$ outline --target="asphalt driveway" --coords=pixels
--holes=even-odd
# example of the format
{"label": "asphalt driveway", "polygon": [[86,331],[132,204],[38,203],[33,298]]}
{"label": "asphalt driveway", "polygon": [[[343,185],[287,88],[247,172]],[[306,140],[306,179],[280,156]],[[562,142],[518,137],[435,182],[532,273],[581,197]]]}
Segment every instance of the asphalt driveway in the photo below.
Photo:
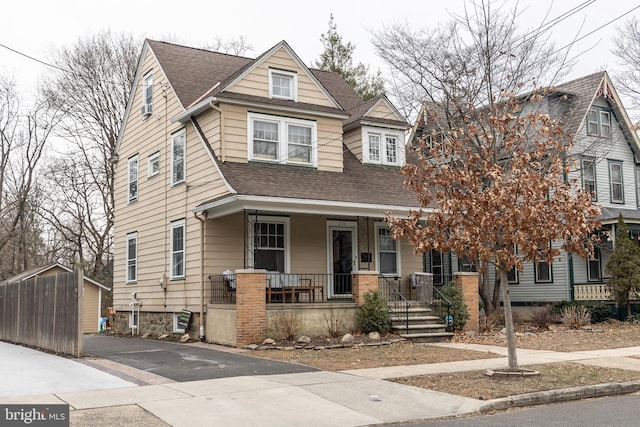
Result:
{"label": "asphalt driveway", "polygon": [[92,356],[106,359],[142,370],[180,382],[243,376],[288,374],[317,371],[316,369],[305,366],[253,357],[248,355],[216,350],[185,344],[165,342],[148,339],[108,336],[103,335],[84,335],[84,349],[86,356]]}

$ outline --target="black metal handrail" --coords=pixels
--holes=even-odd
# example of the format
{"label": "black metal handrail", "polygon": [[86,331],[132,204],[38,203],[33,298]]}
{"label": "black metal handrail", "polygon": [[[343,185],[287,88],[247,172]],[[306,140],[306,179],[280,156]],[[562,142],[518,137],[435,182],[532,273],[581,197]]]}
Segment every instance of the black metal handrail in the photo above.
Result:
{"label": "black metal handrail", "polygon": [[[378,285],[379,291],[387,302],[391,316],[399,321],[404,323],[406,331],[406,333],[409,333],[409,309],[412,305],[410,303],[399,290],[399,282],[400,278],[396,277],[392,279],[390,277],[379,275]],[[392,280],[398,282],[398,287],[394,286]]]}
{"label": "black metal handrail", "polygon": [[217,275],[209,275],[208,277],[210,284],[210,303],[235,304],[236,302],[236,293],[235,286],[236,274],[219,274]]}
{"label": "black metal handrail", "polygon": [[454,317],[451,312],[451,308],[452,304],[442,293],[438,287],[434,286],[433,289],[433,296],[432,307],[434,311],[440,319],[442,319],[446,326],[447,332],[452,332],[454,323]]}

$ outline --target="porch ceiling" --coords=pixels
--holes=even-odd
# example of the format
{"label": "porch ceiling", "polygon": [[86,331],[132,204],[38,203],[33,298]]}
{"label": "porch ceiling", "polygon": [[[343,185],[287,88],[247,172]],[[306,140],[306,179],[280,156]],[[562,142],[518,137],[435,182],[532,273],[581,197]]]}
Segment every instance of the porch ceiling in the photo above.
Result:
{"label": "porch ceiling", "polygon": [[384,217],[387,211],[393,216],[400,217],[406,217],[414,207],[370,204],[307,199],[281,198],[276,197],[241,195],[230,195],[193,208],[193,212],[207,212],[207,218],[218,218],[247,210],[251,211],[255,210],[263,212],[308,214],[317,215],[359,217],[357,216],[380,218]]}

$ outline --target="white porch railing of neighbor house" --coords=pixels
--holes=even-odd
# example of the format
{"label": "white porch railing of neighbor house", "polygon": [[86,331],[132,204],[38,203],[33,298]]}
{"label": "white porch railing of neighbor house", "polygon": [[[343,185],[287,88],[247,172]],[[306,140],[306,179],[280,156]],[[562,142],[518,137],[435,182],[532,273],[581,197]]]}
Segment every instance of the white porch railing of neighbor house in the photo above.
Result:
{"label": "white porch railing of neighbor house", "polygon": [[604,301],[611,300],[611,293],[606,284],[604,283],[598,283],[596,284],[574,284],[573,288],[574,290],[574,300],[579,301]]}

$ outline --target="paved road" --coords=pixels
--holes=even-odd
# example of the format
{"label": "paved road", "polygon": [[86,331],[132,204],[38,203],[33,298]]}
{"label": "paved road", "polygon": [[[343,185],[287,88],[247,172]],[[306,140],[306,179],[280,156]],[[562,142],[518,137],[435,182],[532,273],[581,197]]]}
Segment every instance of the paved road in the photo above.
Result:
{"label": "paved road", "polygon": [[135,338],[131,338],[96,335],[86,335],[84,343],[84,349],[87,356],[93,356],[113,361],[180,382],[189,381],[255,375],[268,375],[298,373],[317,371],[316,369],[305,366],[253,357],[248,355],[216,350],[188,345]]}
{"label": "paved road", "polygon": [[422,423],[394,424],[395,427],[433,427],[437,426],[448,427],[510,427],[514,426],[523,427],[572,427],[576,426],[587,427],[613,426],[618,427],[635,427],[639,425],[640,415],[640,395],[632,395],[583,400],[510,411],[492,415],[474,416],[459,419],[443,420]]}

